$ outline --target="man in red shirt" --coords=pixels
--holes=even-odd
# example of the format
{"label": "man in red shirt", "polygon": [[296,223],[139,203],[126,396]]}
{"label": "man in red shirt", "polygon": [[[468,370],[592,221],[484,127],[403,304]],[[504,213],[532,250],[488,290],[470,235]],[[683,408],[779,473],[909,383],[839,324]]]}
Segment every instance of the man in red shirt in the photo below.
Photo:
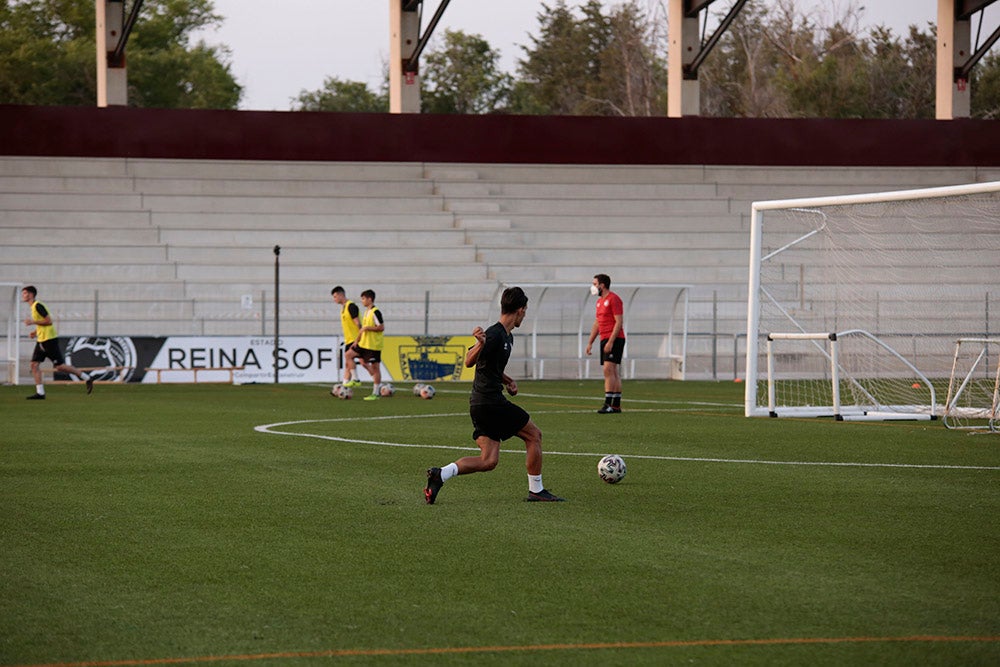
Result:
{"label": "man in red shirt", "polygon": [[593,279],[591,293],[598,295],[595,319],[586,349],[586,354],[590,356],[593,343],[600,335],[600,360],[603,367],[605,392],[605,403],[597,412],[601,414],[620,413],[622,386],[620,372],[620,367],[623,357],[626,336],[623,327],[623,302],[618,295],[610,291],[611,278],[605,274],[596,274]]}

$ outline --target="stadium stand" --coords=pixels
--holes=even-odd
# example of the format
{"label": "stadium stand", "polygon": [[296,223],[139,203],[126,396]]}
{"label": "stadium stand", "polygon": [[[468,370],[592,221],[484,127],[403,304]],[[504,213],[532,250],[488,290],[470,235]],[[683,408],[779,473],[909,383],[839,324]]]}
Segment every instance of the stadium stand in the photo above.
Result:
{"label": "stadium stand", "polygon": [[[342,283],[354,294],[373,288],[395,334],[462,334],[491,317],[488,301],[500,282],[579,282],[584,290],[595,272],[606,272],[619,282],[691,283],[687,377],[733,376],[738,339],[745,331],[749,214],[751,201],[958,184],[1000,178],[990,141],[955,143],[973,128],[995,132],[990,125],[907,123],[850,126],[802,121],[643,120],[343,115],[310,114],[0,107],[0,241],[0,281],[34,281],[58,311],[62,335],[256,335],[271,332],[275,245],[280,245],[282,334],[327,334],[337,330],[329,288]],[[753,135],[757,154],[732,140]],[[879,140],[891,141],[888,149],[859,153]],[[126,128],[108,140],[109,127]]]}

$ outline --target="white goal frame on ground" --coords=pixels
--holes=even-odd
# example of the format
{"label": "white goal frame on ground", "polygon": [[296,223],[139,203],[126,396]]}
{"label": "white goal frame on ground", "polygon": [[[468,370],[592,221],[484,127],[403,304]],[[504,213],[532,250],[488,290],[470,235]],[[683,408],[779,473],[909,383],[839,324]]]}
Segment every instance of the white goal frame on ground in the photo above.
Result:
{"label": "white goal frame on ground", "polygon": [[[995,433],[1000,432],[1000,338],[959,338],[955,344],[954,358],[945,407],[944,422],[947,428]],[[968,352],[968,356],[962,353],[963,344]]]}
{"label": "white goal frame on ground", "polygon": [[[523,360],[525,374],[532,379],[585,379],[604,376],[600,371],[600,352],[596,342],[589,357],[585,352],[595,315],[596,297],[589,292],[589,283],[499,283],[486,322],[496,322],[501,294],[506,287],[520,286],[529,297],[527,314],[520,333],[529,335],[528,343],[519,351],[517,345],[511,361]],[[634,379],[639,377],[684,380],[686,362],[690,285],[669,283],[613,283],[611,288],[623,301],[623,326],[626,333],[626,347],[621,369],[623,378]]]}
{"label": "white goal frame on ground", "polygon": [[6,305],[4,309],[6,313],[6,325],[3,337],[4,341],[4,363],[6,370],[6,378],[5,383],[19,385],[20,369],[20,344],[23,333],[20,315],[20,293],[24,283],[8,282],[0,282],[0,293],[7,292],[8,297],[2,297]]}
{"label": "white goal frame on ground", "polygon": [[[788,298],[769,293],[769,285],[762,284],[762,266],[787,252],[789,259],[797,254],[824,251],[822,244],[833,231],[826,228],[830,220],[826,212],[831,207],[874,204],[888,207],[898,202],[898,206],[915,205],[920,201],[954,197],[980,196],[989,203],[990,211],[1000,189],[1000,181],[957,186],[853,195],[754,202],[751,207],[751,225],[747,322],[745,416],[834,416],[833,405],[800,405],[791,410],[780,405],[762,405],[765,377],[759,367],[761,341],[766,335],[781,332],[816,335],[815,325],[802,324],[794,307],[786,307]],[[908,413],[917,419],[924,415],[939,416],[945,407],[936,403],[933,384],[917,369],[918,365],[884,341],[885,335],[855,322],[836,310],[837,298],[842,298],[836,282],[828,281],[833,287],[824,298],[834,302],[833,313],[809,314],[816,321],[826,321],[834,327],[820,334],[821,338],[835,332],[838,339],[851,333],[870,348],[879,348],[896,366],[893,372],[900,383],[907,377],[914,378],[913,386],[924,383],[922,401],[887,404],[869,391],[853,392],[853,388],[866,386],[865,379],[852,377],[840,363],[835,368],[840,376],[842,394],[845,384],[852,386],[853,406],[841,405],[837,412],[846,418],[847,414],[880,418],[903,418]],[[772,241],[765,254],[764,238],[767,231],[766,212],[781,212],[813,217],[812,227],[790,232],[792,224],[783,229],[781,238]],[[787,268],[779,259],[767,265],[770,270],[800,270],[799,289],[810,284],[804,276],[815,266],[790,263]],[[985,231],[977,226],[974,232],[989,239],[988,251],[995,247],[992,243],[998,236],[998,220],[987,216],[987,223],[977,217],[976,224],[986,224]],[[967,232],[972,246],[977,243],[972,230],[954,222],[953,239]],[[908,230],[878,228],[864,230],[873,234],[892,232],[906,234]],[[814,340],[813,345],[823,357],[831,357],[820,342]],[[993,269],[984,269],[981,263],[976,265],[977,277],[985,271],[995,271],[1000,262],[993,262]],[[766,303],[771,320],[762,325],[762,305]],[[879,224],[870,213],[863,221],[874,228]],[[986,293],[987,329],[988,325],[989,286],[982,286]],[[934,252],[933,243],[918,249],[925,252]],[[837,248],[845,257],[852,248]],[[852,276],[859,283],[870,276]],[[964,330],[952,332],[951,341]],[[785,278],[785,283],[794,284],[794,278]],[[933,280],[933,271],[928,267],[929,279]],[[905,275],[899,284],[906,287]],[[873,270],[891,267],[878,265]]]}
{"label": "white goal frame on ground", "polygon": [[[839,361],[839,340],[853,336],[867,338],[884,348],[886,354],[894,356],[922,382],[917,384],[927,388],[931,396],[930,405],[936,405],[934,384],[904,358],[879,340],[869,332],[861,330],[850,330],[839,333],[770,333],[767,337],[767,366],[768,412],[770,417],[787,416],[833,416],[836,420],[853,421],[919,420],[931,420],[934,414],[920,405],[897,406],[891,411],[881,411],[870,408],[841,405],[842,368]],[[811,341],[820,355],[829,362],[830,405],[814,405],[798,407],[783,406],[779,415],[777,395],[777,375],[775,367],[775,344],[779,341]],[[853,391],[859,392],[867,397],[872,405],[877,405],[878,401],[863,383],[847,375],[845,380]],[[827,349],[821,346],[818,341],[828,341]]]}

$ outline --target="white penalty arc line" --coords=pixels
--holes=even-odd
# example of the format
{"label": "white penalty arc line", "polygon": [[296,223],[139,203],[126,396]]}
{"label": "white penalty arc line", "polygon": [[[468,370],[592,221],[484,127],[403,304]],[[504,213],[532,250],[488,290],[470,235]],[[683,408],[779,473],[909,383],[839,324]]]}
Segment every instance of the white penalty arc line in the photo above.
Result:
{"label": "white penalty arc line", "polygon": [[[354,438],[279,430],[281,427],[294,426],[303,424],[412,419],[455,417],[468,416],[464,413],[440,413],[435,414],[339,418],[298,420],[254,426],[254,431],[267,434],[310,438],[338,442],[388,447],[449,450],[460,451],[479,451],[478,448],[447,445],[441,445],[418,443],[405,443]],[[631,459],[710,463],[793,466],[883,468],[1000,471],[1000,466],[975,466],[936,464],[876,463],[856,462],[788,461],[753,459],[733,459],[710,457],[689,457],[657,455],[625,454]],[[600,457],[607,453],[551,451],[546,450],[545,455],[588,457]]]}

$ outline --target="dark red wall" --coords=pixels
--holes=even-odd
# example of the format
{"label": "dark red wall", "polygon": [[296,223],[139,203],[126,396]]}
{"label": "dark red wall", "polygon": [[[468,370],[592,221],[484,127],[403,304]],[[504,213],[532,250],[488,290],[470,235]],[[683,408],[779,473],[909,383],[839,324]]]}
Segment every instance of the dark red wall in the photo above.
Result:
{"label": "dark red wall", "polygon": [[458,162],[605,164],[664,164],[850,166],[1000,166],[1000,121],[921,121],[793,119],[629,118],[528,116],[461,116],[178,110],[80,107],[41,107],[0,105],[0,155],[339,161]]}

